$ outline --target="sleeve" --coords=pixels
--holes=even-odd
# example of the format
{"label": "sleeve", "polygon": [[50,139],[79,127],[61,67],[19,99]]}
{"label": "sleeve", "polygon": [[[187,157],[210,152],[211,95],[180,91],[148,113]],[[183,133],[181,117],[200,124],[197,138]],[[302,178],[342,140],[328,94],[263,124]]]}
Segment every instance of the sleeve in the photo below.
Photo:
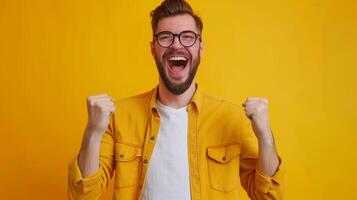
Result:
{"label": "sleeve", "polygon": [[280,163],[277,170],[273,176],[267,176],[262,173],[258,168],[258,143],[251,126],[250,120],[246,118],[244,113],[242,114],[245,116],[241,116],[242,121],[241,126],[242,137],[240,164],[240,175],[241,183],[243,187],[246,191],[249,197],[254,200],[282,200],[284,191],[283,185],[285,163],[284,163],[279,155],[278,155]]}
{"label": "sleeve", "polygon": [[101,142],[99,170],[95,173],[90,176],[83,178],[80,169],[78,165],[78,155],[69,163],[68,184],[68,197],[70,200],[75,199],[99,199],[104,192],[107,188],[113,175],[114,167],[115,169],[114,144],[114,135],[113,137],[114,129],[114,117],[111,117],[111,122],[104,134]]}

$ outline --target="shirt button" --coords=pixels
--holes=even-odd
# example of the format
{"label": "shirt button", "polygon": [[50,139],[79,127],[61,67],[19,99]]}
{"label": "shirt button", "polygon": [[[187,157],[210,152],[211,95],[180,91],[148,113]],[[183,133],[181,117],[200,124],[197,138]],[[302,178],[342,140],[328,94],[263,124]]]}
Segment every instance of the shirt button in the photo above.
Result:
{"label": "shirt button", "polygon": [[124,154],[120,154],[120,158],[124,158]]}
{"label": "shirt button", "polygon": [[147,164],[148,160],[146,159],[143,160],[144,164]]}
{"label": "shirt button", "polygon": [[155,140],[155,136],[151,136],[150,139],[151,141]]}
{"label": "shirt button", "polygon": [[226,156],[223,156],[222,159],[224,161],[226,161]]}

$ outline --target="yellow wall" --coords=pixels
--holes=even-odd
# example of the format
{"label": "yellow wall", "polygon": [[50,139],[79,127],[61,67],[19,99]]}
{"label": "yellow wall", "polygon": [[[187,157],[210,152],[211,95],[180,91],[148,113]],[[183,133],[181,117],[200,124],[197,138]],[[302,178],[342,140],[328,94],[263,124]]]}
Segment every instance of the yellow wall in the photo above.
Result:
{"label": "yellow wall", "polygon": [[[356,1],[326,0],[298,0],[248,1],[244,0],[210,1],[191,0],[192,4],[204,21],[205,52],[198,73],[199,86],[208,93],[239,103],[249,96],[264,96],[269,98],[272,125],[280,152],[288,165],[286,199],[292,200],[343,199],[356,199],[357,160],[356,107],[357,28]],[[151,36],[149,13],[160,1],[112,1],[0,0],[0,156],[0,199],[64,199],[66,195],[67,163],[78,152],[86,120],[86,96],[106,92],[118,99],[153,88],[157,82],[158,76],[148,47]]]}

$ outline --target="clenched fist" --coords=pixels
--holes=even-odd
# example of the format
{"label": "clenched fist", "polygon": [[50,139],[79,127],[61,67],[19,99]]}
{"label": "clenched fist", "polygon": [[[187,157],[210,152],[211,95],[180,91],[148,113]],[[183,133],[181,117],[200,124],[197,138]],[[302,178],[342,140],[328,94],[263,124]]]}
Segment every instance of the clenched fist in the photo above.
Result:
{"label": "clenched fist", "polygon": [[245,110],[245,113],[247,117],[251,120],[252,127],[255,134],[258,139],[271,139],[272,136],[271,133],[270,125],[269,121],[268,104],[268,100],[264,98],[254,97],[250,97],[242,104]]}
{"label": "clenched fist", "polygon": [[115,108],[114,99],[106,94],[99,94],[101,95],[89,96],[87,99],[88,120],[87,129],[88,132],[102,136],[105,132],[105,131],[108,127],[111,113],[115,112]]}

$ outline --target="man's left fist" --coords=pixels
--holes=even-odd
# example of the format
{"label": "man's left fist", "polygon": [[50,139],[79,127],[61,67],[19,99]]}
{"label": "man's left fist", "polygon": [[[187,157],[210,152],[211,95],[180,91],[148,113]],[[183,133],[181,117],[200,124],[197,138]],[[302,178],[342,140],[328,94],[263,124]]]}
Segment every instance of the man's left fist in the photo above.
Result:
{"label": "man's left fist", "polygon": [[268,105],[268,100],[264,98],[256,97],[250,97],[241,105],[244,107],[246,116],[251,120],[252,128],[255,134],[259,141],[260,140],[270,139],[272,138],[269,120]]}

